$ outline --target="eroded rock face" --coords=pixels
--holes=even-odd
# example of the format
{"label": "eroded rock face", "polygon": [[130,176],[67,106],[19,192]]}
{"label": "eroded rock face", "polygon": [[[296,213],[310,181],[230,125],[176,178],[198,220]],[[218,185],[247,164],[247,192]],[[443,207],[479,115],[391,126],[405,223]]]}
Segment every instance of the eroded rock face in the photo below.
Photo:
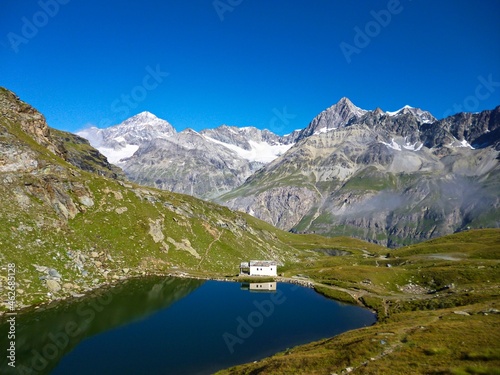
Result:
{"label": "eroded rock face", "polygon": [[280,228],[292,228],[297,225],[306,213],[310,211],[314,204],[318,199],[318,193],[308,188],[292,187],[276,187],[246,198],[241,200],[237,199],[225,203],[231,208],[241,210],[258,217]]}
{"label": "eroded rock face", "polygon": [[35,140],[39,144],[47,148],[55,154],[59,156],[64,156],[64,150],[62,149],[51,139],[50,130],[45,120],[44,116],[31,106],[23,102],[14,94],[6,89],[0,88],[2,91],[2,95],[0,95],[0,116],[5,120],[18,123],[23,131]]}

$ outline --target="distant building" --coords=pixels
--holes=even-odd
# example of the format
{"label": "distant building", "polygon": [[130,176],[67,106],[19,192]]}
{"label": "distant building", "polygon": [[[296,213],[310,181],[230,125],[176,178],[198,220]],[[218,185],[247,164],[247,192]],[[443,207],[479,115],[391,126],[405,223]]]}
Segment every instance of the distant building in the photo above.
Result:
{"label": "distant building", "polygon": [[240,274],[246,274],[250,276],[277,276],[277,262],[273,261],[252,260],[249,262],[242,262],[240,265]]}

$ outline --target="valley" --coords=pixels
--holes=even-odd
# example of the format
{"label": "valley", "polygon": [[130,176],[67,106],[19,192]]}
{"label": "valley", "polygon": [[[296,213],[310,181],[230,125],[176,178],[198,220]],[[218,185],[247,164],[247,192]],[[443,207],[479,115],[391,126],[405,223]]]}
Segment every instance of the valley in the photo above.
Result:
{"label": "valley", "polygon": [[[352,162],[344,155],[338,156],[344,163],[325,162],[324,166],[333,166],[337,177],[351,176],[339,189],[348,201],[343,213],[353,215],[368,189],[372,202],[360,211],[370,229],[370,213],[385,214],[380,205],[397,213],[403,201],[418,198],[425,218],[434,219],[432,235],[421,234],[419,241],[446,231],[455,231],[454,224],[424,210],[431,211],[429,201],[437,201],[443,215],[453,212],[459,221],[461,213],[468,213],[468,226],[458,233],[392,249],[378,244],[344,236],[327,237],[298,230],[284,231],[252,215],[187,195],[144,186],[126,180],[121,170],[110,163],[82,137],[50,128],[40,113],[6,89],[0,89],[0,223],[1,264],[0,287],[2,318],[4,324],[12,304],[9,297],[8,264],[16,265],[14,309],[21,314],[33,314],[67,304],[73,308],[90,295],[114,286],[119,288],[126,280],[156,275],[192,279],[213,279],[236,280],[240,261],[250,259],[272,259],[278,261],[280,280],[310,285],[318,292],[333,299],[370,308],[377,313],[377,324],[312,343],[288,349],[269,358],[225,370],[221,374],[286,374],[295,373],[326,374],[351,372],[404,374],[409,373],[494,373],[499,366],[500,319],[498,302],[500,233],[498,228],[474,229],[497,220],[498,161],[494,158],[496,137],[488,138],[489,146],[473,150],[469,147],[448,148],[447,154],[441,157],[416,143],[407,154],[424,151],[414,157],[402,158],[403,148],[394,151],[401,140],[370,145],[378,150],[375,165],[351,174]],[[344,126],[340,131],[326,131],[300,140],[282,155],[262,168],[239,189],[250,191],[275,185],[288,204],[273,198],[273,213],[286,208],[306,215],[310,209],[288,192],[285,181],[275,183],[275,176],[286,170],[297,192],[309,192],[312,207],[320,196],[326,208],[336,201],[330,192],[293,171],[309,171],[300,160],[304,149],[319,159],[318,149],[336,150],[340,144],[359,159],[367,158],[366,165],[373,164],[365,149],[357,149],[357,143],[372,140],[373,132],[368,126]],[[423,165],[441,165],[443,170],[458,172],[445,184],[434,173],[391,177],[380,172],[381,165],[397,168],[398,162],[408,168],[408,159]],[[400,223],[403,236],[406,230],[422,232],[418,217],[409,212]],[[393,201],[375,192],[404,185],[408,195]],[[329,231],[328,222],[318,210],[308,220],[309,229],[321,224]],[[446,199],[429,196],[441,183]],[[455,122],[448,120],[442,127],[459,128],[460,118]],[[459,177],[471,184],[455,191]],[[496,130],[491,131],[474,133],[479,140]],[[452,210],[460,195],[462,211]],[[449,144],[448,133],[442,131],[442,144]],[[275,222],[288,220],[282,212]],[[332,169],[325,169],[325,176],[331,176]],[[239,193],[232,192],[227,196],[237,198]],[[493,112],[478,117],[492,118]]]}

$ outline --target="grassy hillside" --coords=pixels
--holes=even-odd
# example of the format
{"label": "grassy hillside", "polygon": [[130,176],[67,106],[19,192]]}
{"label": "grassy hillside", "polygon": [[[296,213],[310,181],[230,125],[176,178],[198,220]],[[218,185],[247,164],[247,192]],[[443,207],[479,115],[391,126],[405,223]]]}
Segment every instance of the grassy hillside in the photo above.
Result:
{"label": "grassy hillside", "polygon": [[498,374],[500,367],[500,229],[468,231],[396,250],[377,248],[362,249],[347,246],[351,254],[340,256],[304,256],[300,267],[292,266],[285,272],[289,277],[300,273],[301,278],[313,282],[319,292],[337,299],[369,306],[377,311],[379,320],[374,326],[345,333],[337,337],[294,348],[259,362],[240,366],[224,371],[218,374],[338,374],[350,372],[371,374]]}

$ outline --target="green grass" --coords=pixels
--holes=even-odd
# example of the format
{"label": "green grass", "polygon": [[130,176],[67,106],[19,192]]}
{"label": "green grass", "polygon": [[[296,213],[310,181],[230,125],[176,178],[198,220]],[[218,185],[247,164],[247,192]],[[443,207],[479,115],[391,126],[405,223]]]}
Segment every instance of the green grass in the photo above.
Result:
{"label": "green grass", "polygon": [[359,172],[354,176],[347,181],[342,188],[344,190],[348,190],[349,192],[373,190],[371,191],[381,191],[396,188],[396,177],[391,174],[383,174],[377,171],[376,167],[367,167]]}
{"label": "green grass", "polygon": [[[299,265],[293,265],[285,271],[288,276],[300,274],[314,282],[316,291],[332,298],[351,303],[360,303],[375,310],[379,319],[374,326],[348,332],[333,338],[293,348],[255,363],[238,366],[219,372],[220,375],[235,374],[318,374],[345,373],[348,366],[363,374],[496,374],[500,366],[500,314],[494,312],[500,308],[498,289],[500,285],[500,263],[498,259],[500,229],[469,231],[390,251],[390,258],[385,258],[388,250],[371,244],[355,244],[345,239],[344,246],[354,245],[351,255],[332,257],[312,254],[306,251]],[[457,253],[457,244],[462,244],[465,258],[452,261],[428,257],[437,254],[452,255]],[[425,293],[413,294],[400,289],[409,283],[422,287]],[[428,292],[453,283],[451,288],[429,294]],[[455,314],[459,311],[469,315]],[[391,262],[392,267],[384,267]]]}
{"label": "green grass", "polygon": [[356,303],[356,301],[349,293],[324,286],[322,286],[318,285],[314,287],[315,291],[327,297],[338,301],[348,303],[352,303],[350,304]]}

